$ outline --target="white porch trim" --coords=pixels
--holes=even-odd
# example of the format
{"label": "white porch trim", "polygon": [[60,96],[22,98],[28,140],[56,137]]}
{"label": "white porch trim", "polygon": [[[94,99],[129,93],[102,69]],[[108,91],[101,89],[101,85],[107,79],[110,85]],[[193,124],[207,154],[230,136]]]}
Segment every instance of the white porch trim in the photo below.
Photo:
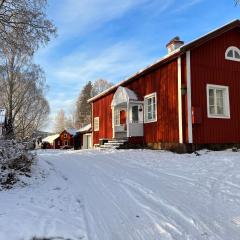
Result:
{"label": "white porch trim", "polygon": [[187,51],[186,53],[186,57],[187,75],[187,99],[188,117],[188,141],[189,143],[193,143],[192,125],[192,110],[191,93],[191,60],[190,51]]}
{"label": "white porch trim", "polygon": [[182,84],[182,80],[181,73],[182,75],[181,65],[181,57],[182,56],[178,57],[178,111],[179,127],[179,143],[183,143],[183,136],[182,119],[182,94],[181,90]]}

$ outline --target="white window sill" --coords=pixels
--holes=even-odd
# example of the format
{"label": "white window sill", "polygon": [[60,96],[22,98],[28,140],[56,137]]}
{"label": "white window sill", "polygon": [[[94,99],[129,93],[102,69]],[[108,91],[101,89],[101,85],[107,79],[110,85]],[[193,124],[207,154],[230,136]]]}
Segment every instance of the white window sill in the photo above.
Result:
{"label": "white window sill", "polygon": [[240,62],[240,59],[236,58],[227,57],[224,59],[232,61]]}
{"label": "white window sill", "polygon": [[223,119],[229,119],[232,117],[225,115],[208,115],[208,118]]}
{"label": "white window sill", "polygon": [[155,120],[145,120],[144,123],[150,123],[157,122],[157,119],[153,119]]}

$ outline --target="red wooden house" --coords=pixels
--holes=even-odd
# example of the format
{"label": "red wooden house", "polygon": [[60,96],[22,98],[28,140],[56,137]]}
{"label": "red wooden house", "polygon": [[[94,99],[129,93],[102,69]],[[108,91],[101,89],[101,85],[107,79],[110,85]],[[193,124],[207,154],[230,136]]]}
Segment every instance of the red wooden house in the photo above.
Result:
{"label": "red wooden house", "polygon": [[74,146],[74,137],[76,134],[76,129],[65,129],[64,131],[60,133],[60,135],[58,145],[59,148],[73,148]]}
{"label": "red wooden house", "polygon": [[133,143],[144,143],[154,148],[163,149],[177,148],[182,150],[193,149],[198,146],[214,144],[235,144],[240,143],[240,30],[240,21],[236,20],[187,44],[183,43],[179,38],[175,38],[167,44],[168,54],[152,65],[89,100],[92,104],[93,144],[98,144],[101,139],[125,139]]}

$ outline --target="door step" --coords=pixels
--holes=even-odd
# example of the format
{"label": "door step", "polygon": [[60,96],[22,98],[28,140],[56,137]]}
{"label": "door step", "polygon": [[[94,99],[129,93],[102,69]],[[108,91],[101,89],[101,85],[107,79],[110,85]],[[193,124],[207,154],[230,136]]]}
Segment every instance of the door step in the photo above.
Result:
{"label": "door step", "polygon": [[129,142],[125,139],[113,139],[111,140],[110,140],[102,145],[100,145],[100,149],[119,149],[124,148],[124,144],[125,145]]}

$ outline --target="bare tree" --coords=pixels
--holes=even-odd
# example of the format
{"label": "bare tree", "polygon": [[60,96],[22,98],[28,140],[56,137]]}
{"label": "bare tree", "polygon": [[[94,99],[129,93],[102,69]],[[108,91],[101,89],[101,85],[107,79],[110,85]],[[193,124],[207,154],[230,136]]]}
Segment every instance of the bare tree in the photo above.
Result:
{"label": "bare tree", "polygon": [[93,85],[92,92],[92,96],[95,96],[109,88],[113,86],[113,84],[109,82],[108,81],[103,79],[98,79],[100,80],[96,80]]}
{"label": "bare tree", "polygon": [[9,137],[25,137],[31,134],[32,130],[38,130],[45,122],[49,113],[49,106],[47,101],[44,96],[45,84],[45,80],[43,72],[39,66],[33,64],[32,57],[35,51],[42,45],[47,44],[51,36],[56,34],[56,29],[52,23],[46,18],[46,8],[47,0],[0,0],[0,39],[1,43],[0,48],[0,84],[1,88],[0,103],[7,109],[8,117],[8,133]]}
{"label": "bare tree", "polygon": [[65,128],[65,123],[66,119],[64,110],[62,109],[60,110],[59,110],[55,118],[54,131],[54,132],[58,133],[62,132]]}
{"label": "bare tree", "polygon": [[234,2],[236,6],[239,5],[240,5],[240,0],[234,0]]}
{"label": "bare tree", "polygon": [[31,53],[35,50],[41,45],[47,43],[52,35],[56,34],[56,29],[50,20],[47,19],[46,14],[46,10],[47,0],[0,0],[0,37],[1,43],[3,42],[8,45],[23,50],[23,49]]}
{"label": "bare tree", "polygon": [[47,101],[44,96],[44,92],[46,87],[44,74],[42,70],[38,65],[34,65],[31,60],[26,55],[22,54],[18,51],[13,51],[12,49],[2,48],[0,61],[1,59],[0,72],[0,88],[1,86],[0,104],[7,109],[8,119],[11,126],[8,130],[9,137],[13,137],[24,138],[31,135],[35,130],[39,130],[44,123],[49,113],[49,106]]}

